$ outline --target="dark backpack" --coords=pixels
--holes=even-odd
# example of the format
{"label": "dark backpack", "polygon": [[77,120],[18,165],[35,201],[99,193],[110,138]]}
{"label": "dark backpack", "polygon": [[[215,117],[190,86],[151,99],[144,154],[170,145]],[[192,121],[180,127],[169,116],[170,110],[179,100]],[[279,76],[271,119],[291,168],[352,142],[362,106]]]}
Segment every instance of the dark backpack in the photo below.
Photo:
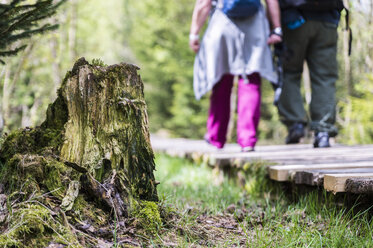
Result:
{"label": "dark backpack", "polygon": [[260,0],[224,0],[223,2],[223,6],[222,10],[228,17],[242,19],[250,17],[257,13],[261,5]]}
{"label": "dark backpack", "polygon": [[279,1],[281,9],[296,8],[302,10],[319,11],[338,10],[340,11],[344,9],[343,1],[341,0],[281,0]]}

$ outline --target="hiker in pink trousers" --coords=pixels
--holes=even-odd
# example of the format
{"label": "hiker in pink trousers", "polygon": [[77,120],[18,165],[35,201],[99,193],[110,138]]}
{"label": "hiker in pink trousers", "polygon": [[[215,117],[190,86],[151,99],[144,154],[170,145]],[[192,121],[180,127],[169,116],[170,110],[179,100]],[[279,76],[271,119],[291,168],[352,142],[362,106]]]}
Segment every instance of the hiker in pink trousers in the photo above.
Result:
{"label": "hiker in pink trousers", "polygon": [[[212,89],[207,124],[207,131],[205,138],[207,142],[218,148],[223,148],[226,141],[226,136],[230,113],[230,99],[235,75],[239,76],[238,89],[238,101],[237,111],[238,115],[237,126],[237,141],[243,151],[253,151],[257,141],[257,132],[260,116],[261,90],[261,76],[272,82],[277,82],[277,76],[272,61],[272,57],[269,45],[277,43],[282,41],[282,31],[280,25],[280,12],[277,0],[266,0],[267,6],[267,12],[271,21],[272,33],[270,30],[265,11],[258,0],[258,9],[250,16],[243,18],[232,17],[225,10],[225,0],[196,0],[192,18],[189,41],[190,48],[197,53],[194,64],[194,78],[193,83],[195,95],[197,100]],[[202,27],[210,13],[212,13],[205,33],[201,42],[199,40],[199,33]],[[212,5],[216,6],[211,12]]]}

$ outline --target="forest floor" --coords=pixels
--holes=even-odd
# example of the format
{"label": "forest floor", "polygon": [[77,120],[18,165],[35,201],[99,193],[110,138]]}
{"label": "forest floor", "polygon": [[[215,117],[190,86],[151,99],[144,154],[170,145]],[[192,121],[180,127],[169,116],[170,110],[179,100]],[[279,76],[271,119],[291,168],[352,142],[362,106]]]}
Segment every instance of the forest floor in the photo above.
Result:
{"label": "forest floor", "polygon": [[155,174],[157,180],[162,183],[157,187],[160,200],[159,205],[163,222],[152,235],[148,232],[138,233],[120,244],[159,247],[328,247],[373,247],[373,220],[370,207],[366,205],[362,206],[355,204],[345,195],[333,195],[317,189],[307,190],[300,192],[291,191],[291,187],[270,181],[267,177],[264,167],[258,164],[245,169],[246,181],[244,187],[240,186],[235,182],[226,178],[219,186],[214,184],[214,172],[209,168],[203,165],[197,165],[183,159],[173,158],[163,155],[156,155],[157,170]]}

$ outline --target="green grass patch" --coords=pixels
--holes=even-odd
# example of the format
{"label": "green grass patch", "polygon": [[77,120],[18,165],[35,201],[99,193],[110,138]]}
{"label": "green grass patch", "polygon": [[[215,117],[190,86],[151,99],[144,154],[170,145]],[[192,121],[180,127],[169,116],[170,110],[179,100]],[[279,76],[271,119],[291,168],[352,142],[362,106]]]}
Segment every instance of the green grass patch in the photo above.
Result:
{"label": "green grass patch", "polygon": [[315,188],[307,193],[285,193],[285,187],[268,179],[262,162],[247,164],[242,172],[246,179],[245,187],[241,187],[233,180],[225,178],[221,185],[214,184],[216,177],[211,169],[203,165],[198,165],[186,160],[169,157],[165,155],[156,155],[157,170],[155,174],[157,180],[161,182],[157,189],[161,200],[160,207],[164,224],[157,234],[148,240],[153,246],[202,247],[373,247],[373,223],[369,208],[363,207],[358,210],[358,205],[354,203],[352,208],[347,208],[349,199],[343,199]]}
{"label": "green grass patch", "polygon": [[202,165],[200,166],[186,160],[159,155],[156,159],[157,168],[155,174],[156,179],[162,183],[157,187],[160,198],[165,204],[172,204],[178,209],[189,209],[193,208],[204,211],[211,214],[217,214],[222,212],[231,204],[233,204],[242,199],[244,192],[233,182],[226,179],[220,186],[215,183],[216,177],[211,169]]}

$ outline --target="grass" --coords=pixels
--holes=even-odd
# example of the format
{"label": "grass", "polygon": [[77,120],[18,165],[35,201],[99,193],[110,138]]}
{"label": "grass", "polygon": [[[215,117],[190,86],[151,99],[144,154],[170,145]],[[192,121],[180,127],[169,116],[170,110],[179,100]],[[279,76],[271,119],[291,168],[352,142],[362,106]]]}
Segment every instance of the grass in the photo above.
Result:
{"label": "grass", "polygon": [[161,183],[158,187],[164,224],[155,237],[150,238],[150,244],[154,246],[199,247],[343,247],[373,247],[373,221],[369,212],[369,208],[363,207],[358,210],[359,205],[353,204],[352,208],[348,208],[347,198],[340,201],[340,197],[315,189],[303,194],[287,194],[283,185],[271,181],[267,178],[265,170],[261,163],[247,165],[245,171],[246,183],[243,188],[233,181],[226,178],[221,185],[214,185],[215,176],[212,170],[202,165],[197,165],[183,159],[173,158],[163,155],[156,155],[157,170],[155,176]]}
{"label": "grass", "polygon": [[214,185],[214,176],[211,169],[204,166],[197,166],[188,161],[162,156],[158,156],[156,162],[157,166],[157,170],[155,173],[156,179],[161,182],[157,189],[160,197],[164,203],[172,204],[178,209],[189,209],[194,208],[211,214],[215,214],[219,213],[230,205],[240,200],[244,195],[243,191],[232,182],[226,180],[220,185]]}

